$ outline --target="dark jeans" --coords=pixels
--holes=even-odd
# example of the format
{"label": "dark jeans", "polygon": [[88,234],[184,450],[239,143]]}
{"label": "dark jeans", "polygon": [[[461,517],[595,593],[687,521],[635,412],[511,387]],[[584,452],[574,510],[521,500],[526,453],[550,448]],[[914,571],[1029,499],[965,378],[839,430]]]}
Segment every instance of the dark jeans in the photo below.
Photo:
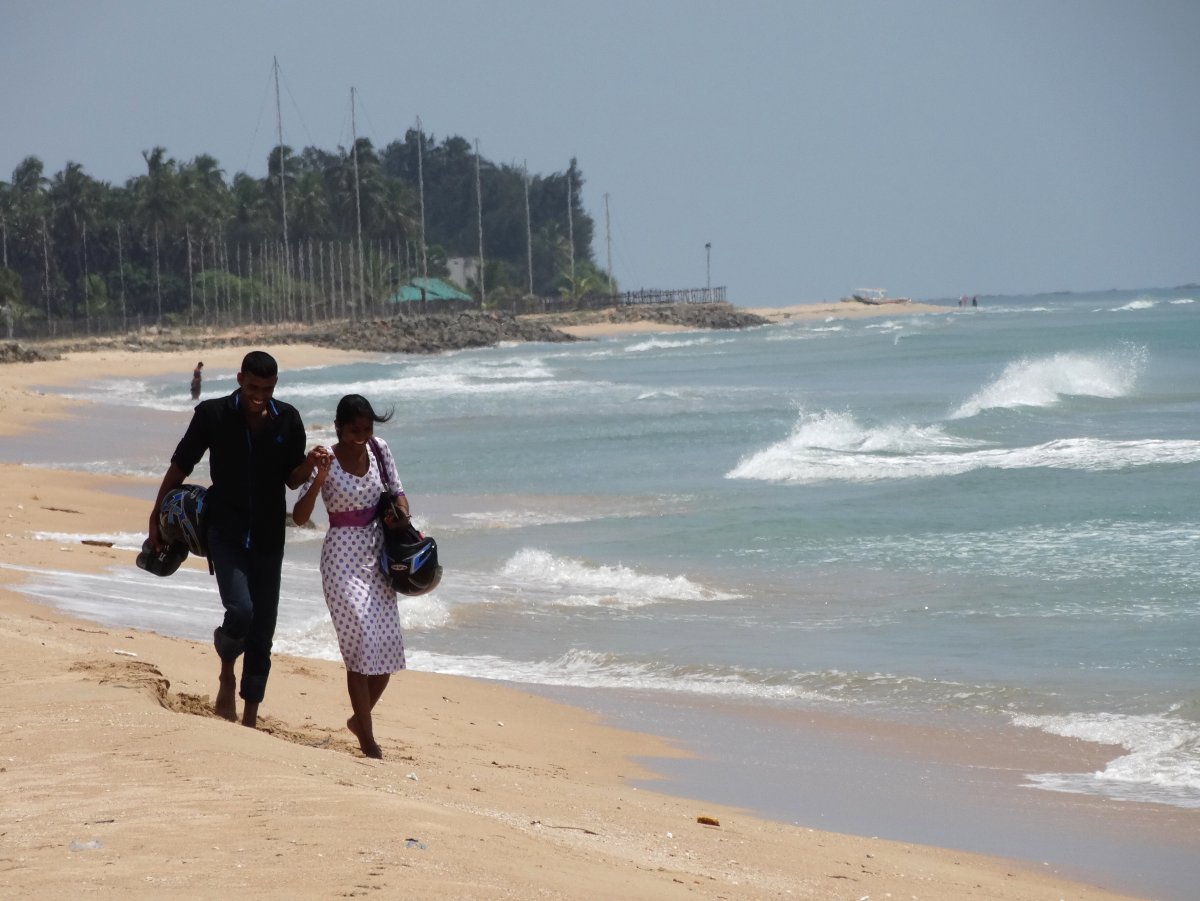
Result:
{"label": "dark jeans", "polygon": [[265,553],[244,547],[241,538],[232,538],[215,529],[208,529],[207,545],[225,612],[223,623],[216,631],[213,642],[222,661],[232,661],[244,653],[240,692],[241,698],[249,702],[262,702],[271,666],[271,652],[278,610],[283,551]]}

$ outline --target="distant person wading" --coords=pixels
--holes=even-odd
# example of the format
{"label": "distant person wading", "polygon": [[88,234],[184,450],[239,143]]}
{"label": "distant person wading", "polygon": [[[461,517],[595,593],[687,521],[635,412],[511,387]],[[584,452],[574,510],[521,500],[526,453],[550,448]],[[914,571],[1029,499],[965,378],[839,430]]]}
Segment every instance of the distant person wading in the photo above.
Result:
{"label": "distant person wading", "polygon": [[198,399],[201,392],[203,361],[197,363],[192,375],[190,386],[190,390],[192,399]]}

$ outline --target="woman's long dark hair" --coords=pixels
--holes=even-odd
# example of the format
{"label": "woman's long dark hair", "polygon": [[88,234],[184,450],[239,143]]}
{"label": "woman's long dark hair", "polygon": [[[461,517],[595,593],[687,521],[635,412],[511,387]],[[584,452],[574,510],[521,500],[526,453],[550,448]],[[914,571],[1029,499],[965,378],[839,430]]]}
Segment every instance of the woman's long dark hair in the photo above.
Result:
{"label": "woman's long dark hair", "polygon": [[394,414],[394,410],[389,410],[385,415],[377,413],[369,401],[361,395],[355,394],[343,396],[337,406],[335,416],[335,426],[346,425],[361,418],[367,418],[376,423],[384,423],[390,420]]}

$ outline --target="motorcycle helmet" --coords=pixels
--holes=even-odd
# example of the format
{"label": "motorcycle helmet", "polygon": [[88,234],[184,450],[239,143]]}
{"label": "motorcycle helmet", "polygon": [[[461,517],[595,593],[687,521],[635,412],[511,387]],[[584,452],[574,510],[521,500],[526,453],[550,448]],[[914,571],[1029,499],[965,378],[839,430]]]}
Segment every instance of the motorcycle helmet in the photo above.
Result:
{"label": "motorcycle helmet", "polygon": [[206,499],[207,489],[199,485],[183,484],[169,491],[163,498],[159,513],[159,525],[163,541],[170,545],[181,544],[189,551],[199,556],[207,556],[206,539]]}
{"label": "motorcycle helmet", "polygon": [[433,538],[417,536],[417,541],[409,543],[402,542],[408,536],[385,534],[384,548],[380,557],[380,567],[392,586],[398,593],[408,596],[419,596],[433,590],[440,583],[442,568],[438,562],[437,544]]}
{"label": "motorcycle helmet", "polygon": [[148,538],[143,543],[141,552],[136,556],[136,564],[139,568],[157,576],[164,577],[172,575],[177,570],[187,557],[189,553],[188,548],[183,543],[173,543],[166,546],[160,551],[155,550]]}

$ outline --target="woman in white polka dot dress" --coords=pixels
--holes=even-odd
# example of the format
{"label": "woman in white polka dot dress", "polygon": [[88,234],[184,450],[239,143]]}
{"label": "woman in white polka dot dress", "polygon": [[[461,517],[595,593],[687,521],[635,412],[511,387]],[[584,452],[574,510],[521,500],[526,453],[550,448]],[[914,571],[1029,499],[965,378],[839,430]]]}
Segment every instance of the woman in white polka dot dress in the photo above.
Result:
{"label": "woman in white polka dot dress", "polygon": [[347,670],[347,683],[353,714],[346,723],[367,757],[382,758],[382,752],[374,737],[371,712],[387,686],[392,673],[405,668],[405,656],[395,592],[379,568],[378,559],[382,544],[382,526],[375,512],[381,495],[390,484],[405,515],[409,512],[389,446],[374,435],[374,424],[389,421],[391,414],[380,416],[362,395],[346,395],[338,404],[334,423],[338,440],[331,450],[318,455],[318,463],[295,504],[292,517],[299,526],[309,521],[319,493],[329,516],[329,528],[323,542],[320,565],[324,592]]}

